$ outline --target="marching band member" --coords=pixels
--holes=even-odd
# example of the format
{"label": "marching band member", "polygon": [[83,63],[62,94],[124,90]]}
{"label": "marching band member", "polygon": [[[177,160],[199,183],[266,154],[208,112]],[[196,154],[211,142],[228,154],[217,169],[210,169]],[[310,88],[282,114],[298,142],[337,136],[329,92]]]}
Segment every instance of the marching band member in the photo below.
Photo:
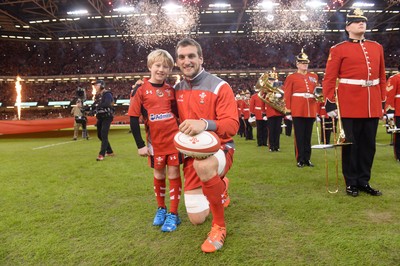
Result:
{"label": "marching band member", "polygon": [[[274,108],[270,106],[266,106],[266,113],[268,120],[268,127],[269,147],[269,151],[272,152],[276,152],[280,151],[280,136],[282,129],[281,124],[282,126],[282,122],[284,115],[280,112]],[[270,73],[268,78],[268,82],[269,82],[271,86],[274,86],[274,82],[278,81],[277,80],[277,72],[276,75],[271,75],[271,73]],[[283,97],[283,95],[280,96]]]}
{"label": "marching band member", "polygon": [[254,89],[256,93],[251,96],[250,101],[250,109],[251,115],[254,115],[256,119],[257,141],[257,146],[267,146],[268,134],[267,124],[268,124],[267,118],[265,112],[266,108],[265,104],[258,95],[258,89]]}
{"label": "marching band member", "polygon": [[286,107],[286,113],[287,117],[292,117],[295,137],[295,154],[297,161],[297,167],[302,167],[307,166],[312,167],[314,166],[310,160],[311,156],[311,141],[313,125],[316,115],[316,100],[313,94],[315,88],[318,83],[318,76],[314,73],[308,72],[308,67],[309,61],[308,56],[302,51],[296,58],[297,72],[289,75],[286,79],[284,85],[284,95]]}
{"label": "marching band member", "polygon": [[243,102],[244,93],[241,90],[240,94],[236,94],[235,100],[236,100],[238,112],[239,123],[240,123],[237,135],[238,135],[241,137],[245,136],[245,123],[243,117],[242,109],[241,109]]}
{"label": "marching band member", "polygon": [[250,117],[250,99],[251,95],[249,90],[246,90],[244,99],[243,100],[241,107],[241,110],[242,112],[245,125],[245,139],[248,140],[253,140],[253,129],[249,121],[248,120]]}
{"label": "marching band member", "polygon": [[[346,183],[346,193],[354,197],[358,196],[360,190],[374,196],[383,195],[380,191],[370,187],[371,170],[376,149],[376,136],[379,119],[382,115],[386,93],[386,80],[383,48],[379,43],[364,39],[367,19],[358,7],[348,14],[345,29],[349,39],[331,47],[326,66],[325,77],[323,83],[323,93],[325,100],[326,110],[329,116],[334,116],[340,111],[343,128],[347,141],[353,144],[342,146],[342,170]],[[334,101],[336,93],[338,102]]]}
{"label": "marching band member", "polygon": [[[399,73],[390,77],[388,80],[387,89],[387,115],[388,119],[394,119],[394,122],[397,129],[400,129],[400,64],[398,68]],[[400,132],[396,132],[393,139],[394,153],[396,161],[400,163]]]}

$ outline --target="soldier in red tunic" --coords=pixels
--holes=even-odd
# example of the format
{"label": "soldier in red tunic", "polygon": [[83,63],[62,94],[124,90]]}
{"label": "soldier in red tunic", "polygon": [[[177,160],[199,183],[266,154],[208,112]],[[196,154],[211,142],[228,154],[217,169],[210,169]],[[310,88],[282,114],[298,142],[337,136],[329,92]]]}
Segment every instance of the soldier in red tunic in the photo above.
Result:
{"label": "soldier in red tunic", "polygon": [[[397,129],[400,129],[400,64],[398,67],[399,73],[390,77],[388,80],[387,89],[387,108],[386,106],[387,114],[388,119],[394,119],[394,122]],[[394,153],[396,161],[400,163],[400,132],[396,132],[393,139]]]}
{"label": "soldier in red tunic", "polygon": [[268,133],[267,124],[268,123],[266,115],[266,108],[265,104],[258,95],[258,90],[256,89],[254,94],[251,96],[250,101],[250,110],[251,116],[255,116],[256,120],[257,143],[258,148],[259,147],[263,146],[267,146]]}
{"label": "soldier in red tunic", "polygon": [[245,139],[248,140],[254,140],[253,135],[253,128],[250,123],[249,121],[250,115],[250,102],[251,94],[249,90],[246,90],[245,95],[242,102],[241,109],[242,112],[245,125]]}
{"label": "soldier in red tunic", "polygon": [[[353,144],[342,146],[342,170],[346,183],[346,191],[348,195],[355,197],[359,195],[359,189],[371,195],[378,196],[382,194],[379,190],[371,188],[369,184],[372,166],[376,148],[376,136],[379,119],[382,115],[386,93],[386,83],[383,47],[376,42],[364,39],[367,19],[358,7],[348,14],[345,29],[349,36],[348,40],[331,47],[326,66],[325,77],[323,83],[323,93],[325,100],[326,111],[330,117],[335,116],[339,108],[346,141]],[[335,94],[339,102],[336,103]]]}
{"label": "soldier in red tunic", "polygon": [[314,73],[308,72],[308,67],[309,61],[308,56],[302,51],[297,57],[296,65],[298,70],[294,73],[289,75],[286,79],[284,85],[284,96],[286,107],[286,116],[291,115],[293,119],[293,123],[295,139],[295,154],[297,161],[297,167],[302,167],[307,166],[311,167],[315,166],[310,162],[311,152],[311,141],[313,126],[316,117],[317,109],[317,103],[313,92],[318,83],[318,76]]}

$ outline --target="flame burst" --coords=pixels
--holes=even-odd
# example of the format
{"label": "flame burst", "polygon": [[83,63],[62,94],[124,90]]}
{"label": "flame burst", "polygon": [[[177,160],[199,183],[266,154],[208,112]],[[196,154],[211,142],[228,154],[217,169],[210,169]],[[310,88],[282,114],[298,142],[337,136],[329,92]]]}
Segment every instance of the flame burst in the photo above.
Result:
{"label": "flame burst", "polygon": [[17,95],[16,100],[17,107],[18,113],[18,120],[22,119],[21,118],[21,95],[22,87],[20,83],[21,79],[18,75],[16,78],[15,86]]}
{"label": "flame burst", "polygon": [[276,43],[278,44],[283,42],[308,43],[312,43],[320,37],[322,37],[327,26],[326,12],[323,12],[322,8],[317,9],[306,6],[304,1],[296,0],[291,2],[288,4],[283,4],[273,9],[268,10],[259,8],[256,4],[252,7],[253,11],[250,15],[250,19],[249,26],[251,33],[250,37],[259,43]]}
{"label": "flame burst", "polygon": [[171,42],[183,37],[193,35],[193,33],[199,24],[199,10],[197,6],[183,3],[182,6],[176,6],[175,10],[170,10],[162,6],[157,2],[146,0],[136,3],[135,8],[135,12],[131,16],[127,17],[123,24],[124,27],[129,39],[141,46],[149,48],[165,43]]}
{"label": "flame burst", "polygon": [[96,93],[97,93],[96,89],[94,85],[92,85],[92,100],[95,101]]}

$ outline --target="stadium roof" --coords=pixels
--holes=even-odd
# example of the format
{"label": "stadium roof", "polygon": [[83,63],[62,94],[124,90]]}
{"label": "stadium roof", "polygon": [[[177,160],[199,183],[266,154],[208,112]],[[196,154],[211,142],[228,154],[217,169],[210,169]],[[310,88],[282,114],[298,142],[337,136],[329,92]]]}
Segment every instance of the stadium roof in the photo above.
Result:
{"label": "stadium roof", "polygon": [[[122,24],[127,16],[114,10],[125,1],[97,0],[1,0],[0,5],[0,39],[11,38],[17,40],[33,40],[56,41],[67,39],[104,38],[118,38],[126,31]],[[218,1],[203,1],[174,1],[178,2],[197,2],[200,12],[199,26],[196,30],[201,33],[206,33],[210,36],[218,36],[228,34],[238,34],[246,37],[251,9],[257,1],[245,0],[224,1],[231,5],[225,8],[209,6]],[[365,0],[374,6],[362,7],[368,19],[368,27],[374,31],[385,33],[394,31],[398,35],[400,24],[400,0]],[[344,29],[345,17],[346,12],[352,8],[357,1],[335,0],[319,0],[326,4],[324,8],[327,15],[326,25],[329,33]],[[88,12],[83,15],[71,15],[66,12],[83,8]],[[273,0],[281,3],[281,7],[286,6],[292,2],[303,2],[307,0]],[[165,4],[168,1],[157,1]],[[287,14],[288,18],[293,15]]]}

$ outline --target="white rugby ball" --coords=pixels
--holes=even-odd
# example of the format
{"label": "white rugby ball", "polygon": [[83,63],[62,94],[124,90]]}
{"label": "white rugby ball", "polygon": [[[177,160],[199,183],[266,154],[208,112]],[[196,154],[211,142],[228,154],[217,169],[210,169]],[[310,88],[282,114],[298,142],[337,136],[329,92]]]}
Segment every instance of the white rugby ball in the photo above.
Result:
{"label": "white rugby ball", "polygon": [[187,156],[199,159],[202,159],[212,155],[218,151],[221,147],[221,143],[219,138],[215,132],[209,131],[204,131],[196,135],[190,136],[180,132],[177,133],[174,138],[174,142],[176,149]]}

